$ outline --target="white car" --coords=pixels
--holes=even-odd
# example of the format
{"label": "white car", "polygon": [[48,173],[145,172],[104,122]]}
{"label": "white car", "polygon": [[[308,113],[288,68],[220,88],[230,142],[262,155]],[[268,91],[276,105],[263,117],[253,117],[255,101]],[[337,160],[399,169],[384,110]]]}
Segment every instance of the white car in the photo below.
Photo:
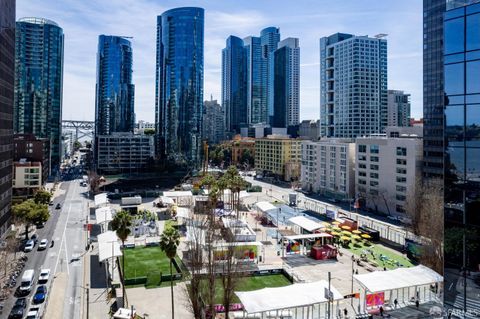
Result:
{"label": "white car", "polygon": [[48,282],[50,274],[50,269],[41,269],[38,280],[38,284],[44,284]]}
{"label": "white car", "polygon": [[32,251],[35,245],[35,244],[34,240],[28,240],[26,244],[25,243],[24,252],[28,252]]}
{"label": "white car", "polygon": [[48,240],[46,239],[42,239],[38,247],[38,250],[42,250],[46,249],[48,244]]}

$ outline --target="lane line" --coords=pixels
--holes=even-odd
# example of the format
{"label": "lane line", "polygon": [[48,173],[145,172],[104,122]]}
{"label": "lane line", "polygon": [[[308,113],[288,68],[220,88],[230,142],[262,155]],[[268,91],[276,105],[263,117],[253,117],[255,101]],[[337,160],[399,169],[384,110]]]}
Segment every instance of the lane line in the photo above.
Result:
{"label": "lane line", "polygon": [[[56,269],[57,271],[58,264],[61,254],[61,250],[64,244],[65,240],[65,235],[71,210],[71,204],[69,204],[69,206],[66,219],[62,237],[61,245],[60,248],[56,263],[55,262],[54,276],[56,273]],[[66,201],[67,197],[67,195],[65,198]],[[68,268],[68,263],[67,265],[67,270]],[[66,242],[65,245],[66,247]]]}

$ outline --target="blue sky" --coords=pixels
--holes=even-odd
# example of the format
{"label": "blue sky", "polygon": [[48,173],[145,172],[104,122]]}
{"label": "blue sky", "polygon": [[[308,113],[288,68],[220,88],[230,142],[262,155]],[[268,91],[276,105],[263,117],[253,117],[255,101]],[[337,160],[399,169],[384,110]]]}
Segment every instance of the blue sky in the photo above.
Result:
{"label": "blue sky", "polygon": [[288,37],[299,37],[301,50],[300,107],[300,119],[317,119],[319,115],[319,38],[338,32],[372,36],[381,33],[388,33],[388,89],[404,90],[412,95],[412,117],[422,117],[422,0],[344,0],[340,1],[322,0],[200,0],[196,1],[148,0],[18,0],[17,5],[17,18],[32,16],[48,18],[56,22],[63,28],[65,35],[65,50],[63,112],[63,119],[90,120],[94,118],[96,58],[98,35],[102,34],[132,36],[134,61],[135,109],[137,120],[154,121],[154,105],[156,16],[169,9],[182,6],[199,6],[205,8],[205,67],[204,99],[221,99],[221,51],[228,36],[232,34],[242,38],[249,35],[259,35],[261,29],[268,26],[279,26],[282,39]]}

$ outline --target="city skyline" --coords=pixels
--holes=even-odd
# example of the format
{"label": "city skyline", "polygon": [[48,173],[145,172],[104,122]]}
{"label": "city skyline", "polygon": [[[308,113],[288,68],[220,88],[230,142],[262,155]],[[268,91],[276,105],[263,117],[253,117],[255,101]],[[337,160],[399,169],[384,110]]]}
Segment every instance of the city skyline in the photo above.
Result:
{"label": "city skyline", "polygon": [[[422,28],[421,3],[413,0],[400,3],[389,1],[382,3],[368,1],[361,4],[350,1],[341,4],[329,5],[328,12],[316,2],[311,6],[307,0],[303,6],[287,3],[273,6],[271,1],[259,3],[248,2],[237,5],[207,1],[181,3],[185,6],[192,5],[205,8],[205,75],[204,96],[213,95],[214,99],[221,100],[221,57],[226,38],[230,35],[256,34],[260,30],[269,26],[280,27],[282,38],[298,37],[301,43],[300,114],[302,119],[319,119],[319,97],[320,93],[319,66],[319,38],[337,32],[350,32],[362,35],[388,34],[389,50],[388,62],[389,68],[389,89],[403,90],[412,94],[412,117],[422,117],[422,53],[421,32]],[[136,100],[135,107],[137,120],[153,121],[155,100],[155,24],[156,16],[179,5],[173,1],[167,2],[163,6],[148,0],[136,1],[110,1],[106,3],[85,4],[67,0],[59,8],[53,1],[44,1],[41,5],[31,0],[18,2],[17,19],[27,16],[36,16],[54,20],[65,29],[64,119],[93,120],[95,111],[95,82],[96,40],[100,34],[133,36],[132,45],[135,49],[133,81],[136,85]],[[391,23],[391,21],[409,21],[409,23]],[[318,7],[318,11],[311,10]]]}

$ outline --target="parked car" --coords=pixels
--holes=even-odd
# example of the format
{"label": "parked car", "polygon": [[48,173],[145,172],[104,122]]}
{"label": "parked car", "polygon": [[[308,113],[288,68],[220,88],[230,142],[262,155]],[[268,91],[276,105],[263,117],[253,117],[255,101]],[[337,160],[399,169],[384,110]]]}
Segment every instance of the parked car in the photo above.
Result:
{"label": "parked car", "polygon": [[30,239],[34,241],[35,243],[36,245],[38,241],[38,235],[37,234],[33,234]]}
{"label": "parked car", "polygon": [[41,269],[38,280],[38,284],[44,284],[48,282],[50,274],[50,269]]}
{"label": "parked car", "polygon": [[58,202],[55,208],[55,209],[59,210],[57,209],[61,209],[61,204],[59,203]]}
{"label": "parked car", "polygon": [[26,298],[18,298],[15,303],[8,317],[10,319],[22,319],[25,313],[25,309],[27,305],[27,301]]}
{"label": "parked car", "polygon": [[28,252],[32,251],[35,245],[35,241],[33,240],[28,240],[24,247],[24,252]]}
{"label": "parked car", "polygon": [[39,317],[39,307],[34,307],[30,308],[25,319],[38,319]]}
{"label": "parked car", "polygon": [[42,286],[38,286],[34,296],[33,299],[33,303],[36,304],[40,304],[44,302],[46,298],[47,294],[47,289],[45,285],[40,285]]}
{"label": "parked car", "polygon": [[53,206],[54,204],[53,200],[52,199],[49,203],[49,206]]}
{"label": "parked car", "polygon": [[46,239],[42,239],[39,245],[38,246],[38,250],[44,250],[46,249],[48,244],[48,240]]}

